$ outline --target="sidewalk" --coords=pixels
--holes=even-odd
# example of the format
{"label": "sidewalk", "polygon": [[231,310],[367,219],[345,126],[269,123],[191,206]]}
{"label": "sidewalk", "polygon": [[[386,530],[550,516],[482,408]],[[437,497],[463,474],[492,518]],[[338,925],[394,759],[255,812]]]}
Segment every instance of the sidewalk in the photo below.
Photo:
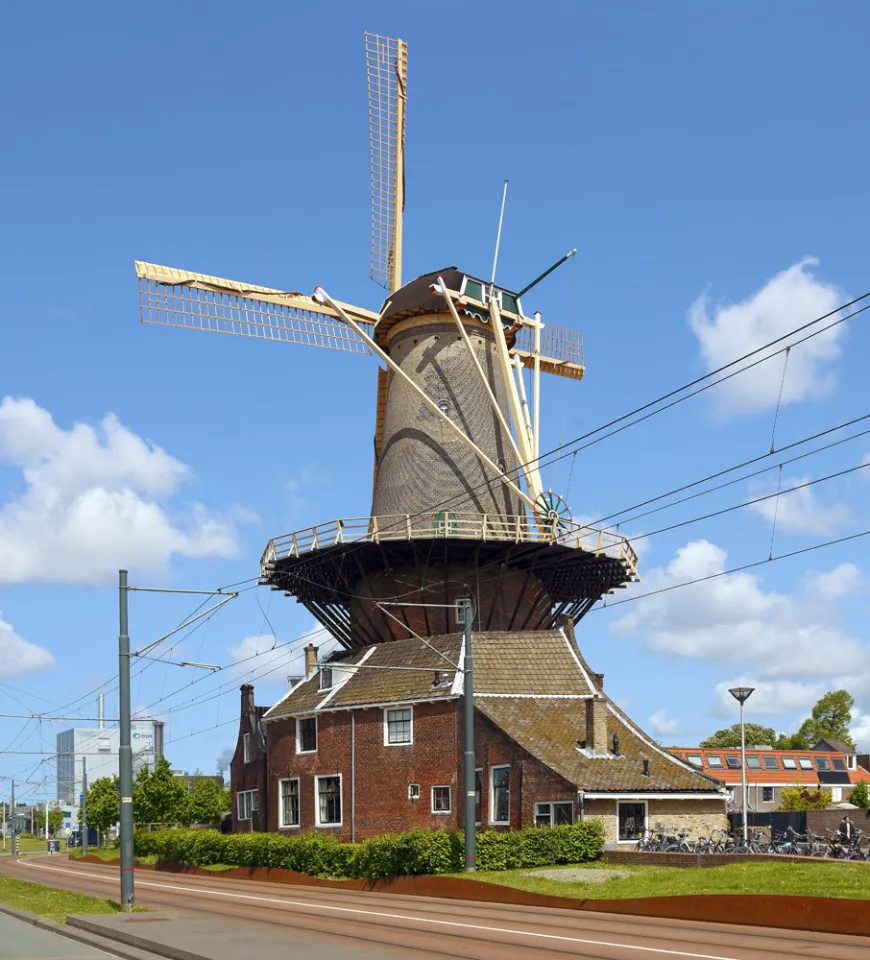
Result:
{"label": "sidewalk", "polygon": [[244,957],[255,957],[259,960],[342,960],[395,960],[396,953],[361,947],[348,940],[334,940],[324,935],[311,936],[295,931],[289,937],[287,930],[270,930],[261,925],[193,917],[181,914],[148,912],[144,913],[81,916],[69,917],[67,922],[69,926],[174,960],[237,960]]}
{"label": "sidewalk", "polygon": [[61,935],[36,926],[24,920],[15,918],[4,913],[0,913],[0,960],[19,960],[24,957],[30,960],[112,960],[111,955],[91,946],[66,938]]}

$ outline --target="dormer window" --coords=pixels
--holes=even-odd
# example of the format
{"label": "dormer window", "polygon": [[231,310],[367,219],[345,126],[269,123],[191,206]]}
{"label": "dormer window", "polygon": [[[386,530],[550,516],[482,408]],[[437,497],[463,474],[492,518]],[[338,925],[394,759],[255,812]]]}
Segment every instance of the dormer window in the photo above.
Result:
{"label": "dormer window", "polygon": [[322,667],[320,671],[320,690],[330,690],[333,686],[333,669],[330,667]]}

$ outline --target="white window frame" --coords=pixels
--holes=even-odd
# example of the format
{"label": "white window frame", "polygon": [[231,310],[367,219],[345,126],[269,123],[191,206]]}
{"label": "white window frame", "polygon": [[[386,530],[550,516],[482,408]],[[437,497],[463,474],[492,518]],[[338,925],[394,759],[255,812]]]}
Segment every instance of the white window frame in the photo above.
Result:
{"label": "white window frame", "polygon": [[418,783],[409,783],[408,788],[408,799],[412,802],[416,802],[420,800],[421,796],[421,785]]}
{"label": "white window frame", "polygon": [[[253,820],[253,812],[258,812],[259,791],[256,789],[251,790],[238,791],[236,795],[237,799],[237,819],[241,822],[249,822]],[[256,799],[256,808],[253,804]],[[244,801],[243,798],[249,798]],[[247,812],[247,816],[243,815]]]}
{"label": "white window frame", "polygon": [[[278,808],[279,828],[286,829],[299,829],[301,824],[301,800],[300,779],[296,777],[279,779],[278,784],[279,788],[278,795]],[[285,822],[284,817],[284,809],[283,784],[294,782],[297,784],[297,806],[298,822],[294,824]]]}
{"label": "white window frame", "polygon": [[[775,802],[775,786],[766,786],[762,785],[762,803],[771,803]],[[769,790],[771,794],[769,799],[765,799],[764,792]]]}
{"label": "white window frame", "polygon": [[837,803],[842,802],[843,796],[843,790],[842,786],[831,786],[831,799],[833,803]]}
{"label": "white window frame", "polygon": [[[453,794],[452,785],[433,785],[431,788],[431,813],[436,816],[452,814],[453,810],[452,805]],[[435,809],[434,796],[436,789],[441,790],[447,789],[448,793],[448,808],[444,810]]]}
{"label": "white window frame", "polygon": [[[319,745],[319,727],[317,715],[309,715],[302,717],[296,717],[296,751],[297,755],[308,755],[316,753]],[[301,750],[301,722],[305,720],[310,720],[313,719],[315,726],[315,748],[312,750]]]}
{"label": "white window frame", "polygon": [[798,760],[799,769],[802,771],[814,771],[814,766],[811,757],[799,757]]}
{"label": "white window frame", "polygon": [[571,807],[572,824],[574,821],[574,805],[572,800],[568,799],[559,800],[536,802],[534,808],[534,822],[536,826],[539,813],[540,806],[546,806],[550,807],[550,827],[555,826],[555,816],[553,808],[556,805],[567,805]]}
{"label": "white window frame", "polygon": [[619,836],[620,831],[619,824],[619,808],[620,804],[641,804],[644,808],[644,818],[641,833],[642,837],[647,835],[649,827],[649,804],[647,800],[617,800],[615,808],[616,818],[616,836],[618,844],[638,843],[636,838],[622,840]]}
{"label": "white window frame", "polygon": [[[344,803],[343,802],[343,779],[341,773],[334,773],[315,776],[314,781],[315,821],[315,826],[322,829],[339,828],[343,826]],[[337,778],[339,783],[339,792],[340,820],[336,822],[322,823],[320,817],[320,797],[319,784],[322,779],[334,779]]]}
{"label": "white window frame", "polygon": [[[383,709],[383,742],[385,747],[406,747],[414,745],[414,708],[412,703],[405,705],[394,705]],[[410,739],[406,741],[389,742],[389,727],[388,718],[390,711],[406,710],[410,711]]]}
{"label": "white window frame", "polygon": [[469,596],[462,598],[458,598],[455,602],[455,619],[457,625],[465,625],[467,612],[472,606],[472,600]]}
{"label": "white window frame", "polygon": [[[500,764],[489,767],[489,823],[492,825],[510,825],[511,802],[510,791],[510,764]],[[506,820],[496,820],[494,816],[495,810],[495,772],[502,769],[508,769],[508,815]]]}
{"label": "white window frame", "polygon": [[251,759],[251,751],[250,747],[251,741],[251,734],[247,732],[243,734],[243,763],[249,763]]}
{"label": "white window frame", "polygon": [[324,666],[320,668],[319,677],[319,690],[331,690],[334,684],[334,676],[332,667]]}

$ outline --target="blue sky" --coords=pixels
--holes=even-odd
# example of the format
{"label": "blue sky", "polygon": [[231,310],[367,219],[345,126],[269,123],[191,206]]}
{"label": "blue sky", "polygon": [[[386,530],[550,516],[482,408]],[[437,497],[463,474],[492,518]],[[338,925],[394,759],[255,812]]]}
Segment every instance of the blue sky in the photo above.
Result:
{"label": "blue sky", "polygon": [[[0,68],[4,143],[0,158],[0,589],[0,699],[7,714],[60,706],[111,679],[116,667],[117,604],[112,571],[128,565],[132,582],[197,590],[251,578],[268,538],[324,520],[369,513],[376,362],[350,355],[139,326],[134,258],[307,293],[318,282],[337,298],[376,309],[382,292],[368,277],[369,197],[363,30],[402,37],[410,43],[405,276],[452,264],[479,274],[489,270],[503,178],[511,179],[499,272],[504,285],[519,287],[572,246],[579,255],[526,300],[525,307],[584,333],[588,374],[582,384],[550,378],[544,388],[542,450],[571,439],[868,290],[865,50],[870,14],[863,6],[771,1],[762,5],[553,3],[532,14],[527,4],[353,4],[312,5],[199,3],[7,6],[0,17],[8,44]],[[791,730],[823,691],[845,683],[859,699],[858,734],[870,742],[870,672],[867,667],[868,539],[590,614],[578,628],[582,650],[635,719],[665,741],[692,743],[735,717],[721,692],[736,678],[759,683],[755,718]],[[783,366],[781,357],[665,413],[544,472],[580,519],[596,519],[768,450]],[[267,648],[302,635],[313,622],[293,600],[248,590],[170,654],[221,665],[262,650],[256,661],[212,677],[157,663],[133,678],[135,704],[165,712],[169,758],[178,768],[211,770],[233,740],[238,686],[245,669],[273,670],[257,690],[262,703],[276,700],[295,665]],[[869,412],[864,359],[870,346],[867,313],[791,351],[776,434],[777,447]],[[644,540],[640,592],[765,558],[770,549],[770,502]],[[775,554],[868,528],[868,478],[860,471],[780,499]],[[774,471],[726,490],[626,525],[640,534],[777,489]],[[133,646],[142,646],[182,621],[198,598],[138,594],[131,603]],[[870,451],[870,435],[783,469],[784,486],[858,465]],[[50,750],[58,724],[0,720],[0,748]],[[0,757],[0,773],[38,782],[53,775],[38,755]],[[187,700],[223,693],[194,708]]]}

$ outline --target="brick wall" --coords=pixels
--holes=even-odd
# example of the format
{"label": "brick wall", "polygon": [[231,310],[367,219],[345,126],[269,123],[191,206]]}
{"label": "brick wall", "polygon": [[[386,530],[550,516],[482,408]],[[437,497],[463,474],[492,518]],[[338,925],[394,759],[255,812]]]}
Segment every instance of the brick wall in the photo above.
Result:
{"label": "brick wall", "polygon": [[[684,829],[689,830],[689,839],[695,839],[701,836],[711,837],[718,830],[728,827],[724,800],[647,800],[647,819],[649,828],[653,829],[656,824],[662,824],[664,829],[675,834]],[[617,800],[586,800],[584,807],[584,818],[600,818],[605,828],[605,843],[615,845],[618,841]]]}
{"label": "brick wall", "polygon": [[[255,789],[259,791],[259,812],[261,829],[266,829],[267,807],[266,774],[267,756],[261,746],[257,728],[257,716],[252,686],[244,685],[241,689],[241,702],[240,721],[236,749],[230,764],[230,781],[233,807],[232,812],[233,832],[251,832],[254,821],[239,821],[238,816],[237,793]],[[243,736],[250,733],[250,762],[244,763]]]}
{"label": "brick wall", "polygon": [[[462,713],[460,700],[414,705],[412,745],[384,746],[384,713],[379,707],[352,711],[325,712],[318,715],[318,748],[315,754],[296,753],[296,722],[293,718],[268,723],[270,801],[267,830],[291,833],[298,829],[279,827],[279,780],[298,777],[300,781],[300,830],[325,829],[344,840],[361,839],[387,832],[398,832],[416,827],[460,829],[464,826]],[[482,769],[482,829],[489,827],[491,767],[506,764],[510,766],[510,829],[534,824],[536,802],[570,802],[576,818],[576,788],[521,748],[482,714],[476,713],[475,748],[478,769]],[[341,774],[342,826],[316,827],[316,777]],[[451,787],[451,812],[432,812],[432,787]],[[408,800],[408,787],[413,783],[420,785],[420,800]],[[355,743],[355,766],[351,756],[352,723]]]}
{"label": "brick wall", "polygon": [[870,811],[859,809],[828,809],[806,811],[807,829],[817,835],[824,835],[827,829],[838,831],[844,815],[848,814],[855,827],[870,837]]}

